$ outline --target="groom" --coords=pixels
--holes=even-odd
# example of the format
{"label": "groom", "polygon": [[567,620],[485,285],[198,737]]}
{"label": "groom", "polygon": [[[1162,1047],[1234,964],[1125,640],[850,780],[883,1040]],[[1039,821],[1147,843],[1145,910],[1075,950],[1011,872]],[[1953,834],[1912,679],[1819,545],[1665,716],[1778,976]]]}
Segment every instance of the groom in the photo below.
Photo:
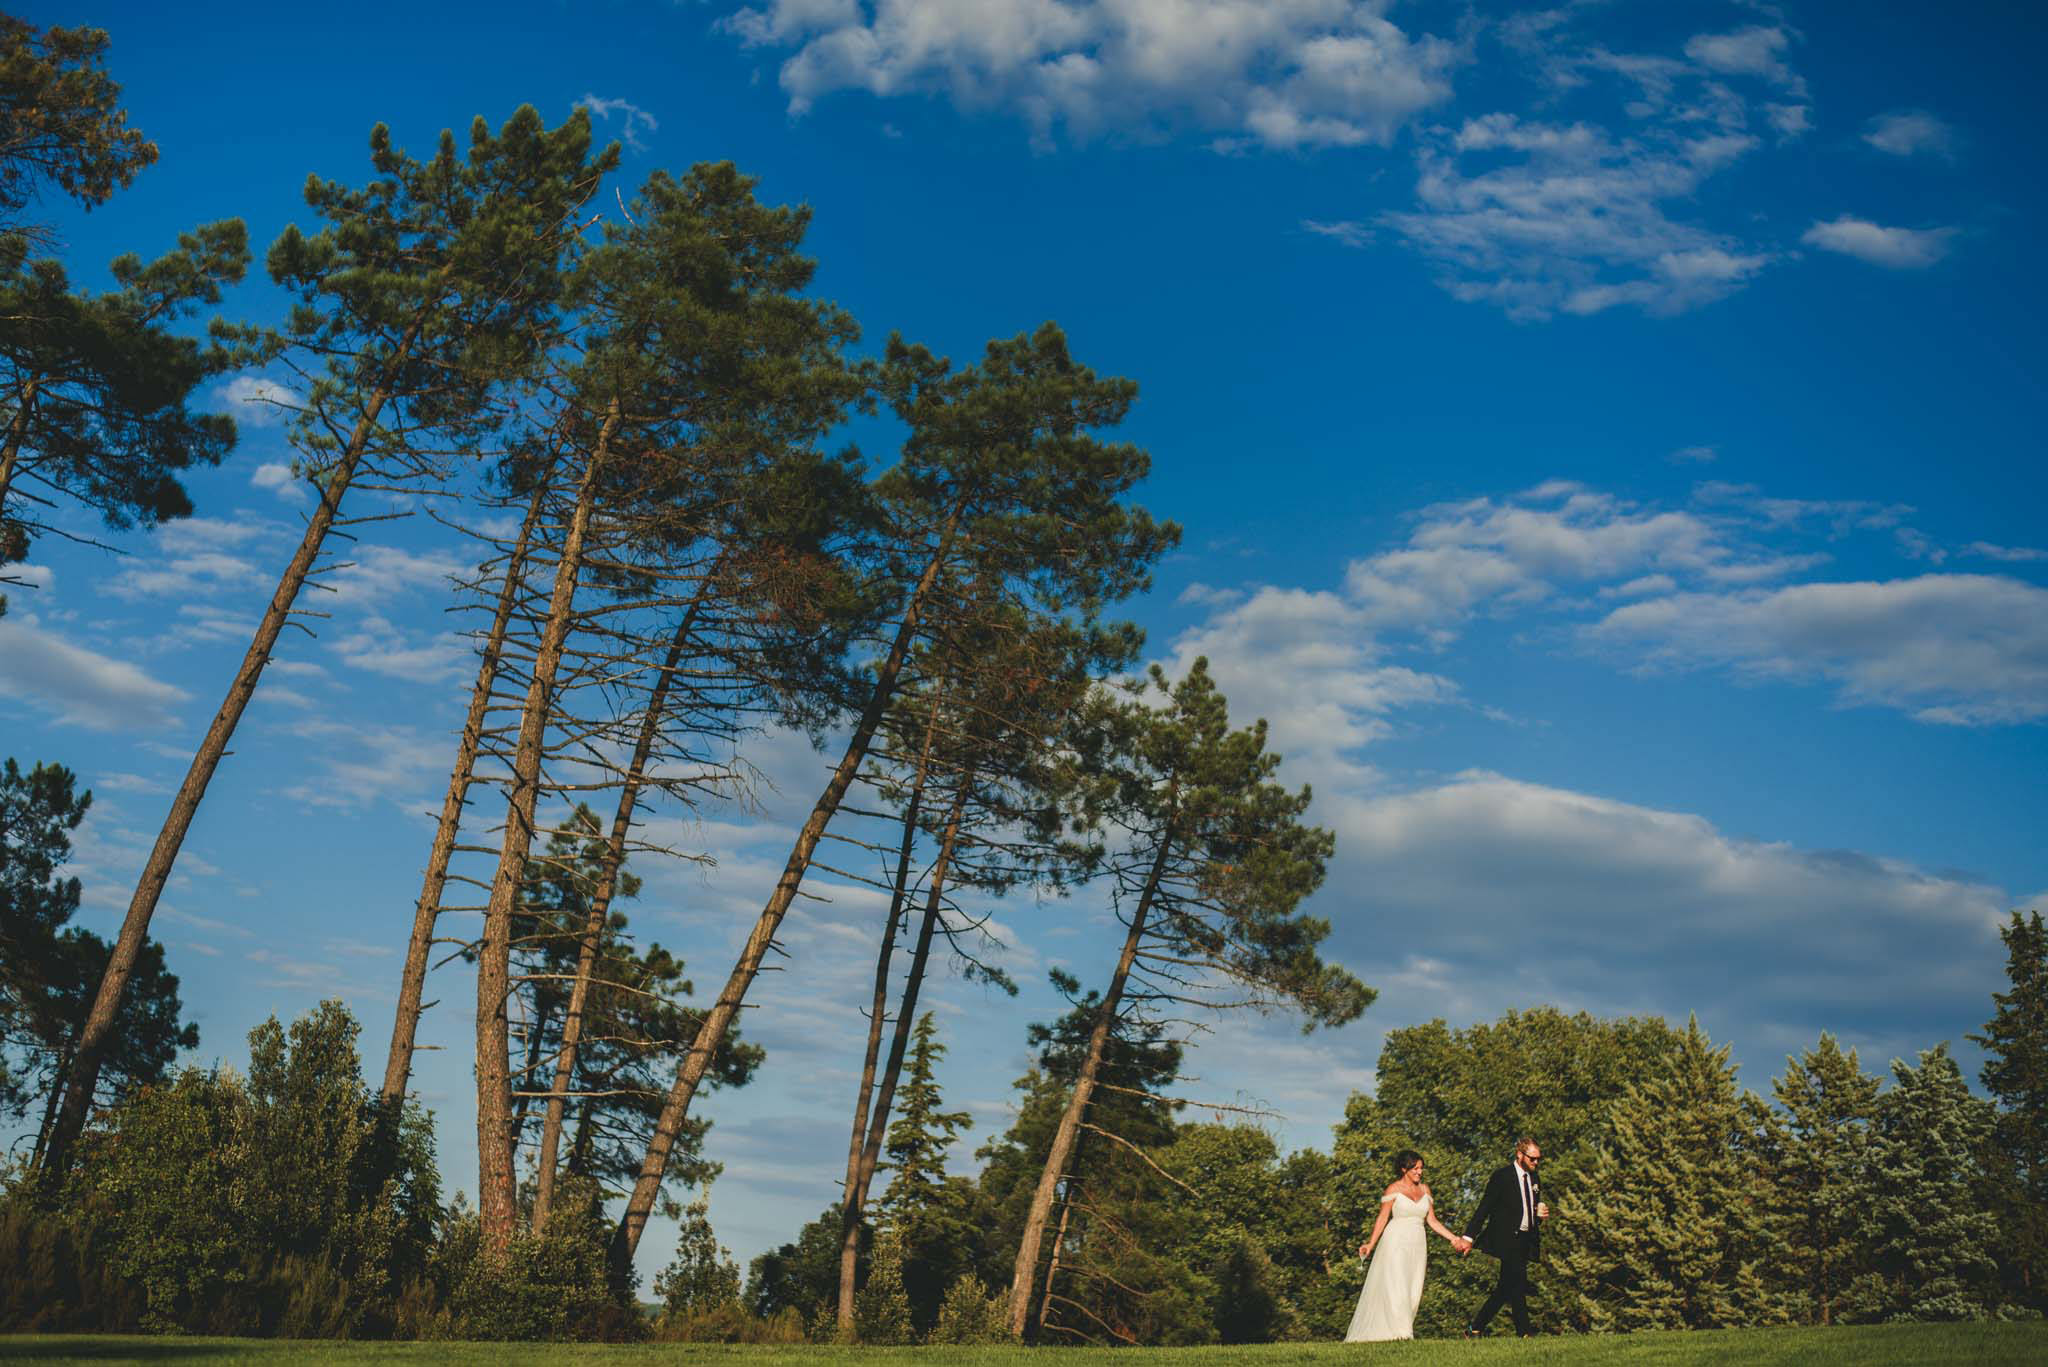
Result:
{"label": "groom", "polygon": [[1464,1234],[1500,1262],[1499,1279],[1492,1294],[1463,1332],[1466,1338],[1481,1337],[1490,1319],[1506,1304],[1510,1309],[1517,1334],[1526,1338],[1531,1332],[1526,1303],[1528,1265],[1538,1257],[1541,1220],[1548,1218],[1548,1207],[1541,1199],[1536,1172],[1542,1156],[1536,1141],[1525,1137],[1517,1142],[1514,1162],[1494,1171]]}

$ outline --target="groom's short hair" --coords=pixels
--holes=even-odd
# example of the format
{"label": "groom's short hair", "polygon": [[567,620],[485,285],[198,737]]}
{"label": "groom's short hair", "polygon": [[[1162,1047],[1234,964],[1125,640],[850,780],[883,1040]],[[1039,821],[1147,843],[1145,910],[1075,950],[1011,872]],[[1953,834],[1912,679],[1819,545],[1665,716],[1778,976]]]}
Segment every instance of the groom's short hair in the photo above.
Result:
{"label": "groom's short hair", "polygon": [[1526,1136],[1517,1139],[1513,1152],[1517,1157],[1532,1147],[1537,1147],[1537,1141]]}

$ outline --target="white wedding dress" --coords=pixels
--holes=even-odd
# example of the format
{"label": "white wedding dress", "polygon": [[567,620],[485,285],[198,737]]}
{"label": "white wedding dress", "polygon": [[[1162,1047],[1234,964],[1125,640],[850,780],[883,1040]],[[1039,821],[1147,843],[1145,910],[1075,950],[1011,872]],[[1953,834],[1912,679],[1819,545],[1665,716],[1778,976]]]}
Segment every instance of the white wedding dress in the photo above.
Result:
{"label": "white wedding dress", "polygon": [[1416,1200],[1399,1193],[1388,1193],[1381,1202],[1393,1204],[1389,1219],[1374,1250],[1368,1273],[1344,1342],[1369,1342],[1413,1338],[1413,1323],[1424,1285],[1427,1260],[1426,1238],[1430,1196]]}

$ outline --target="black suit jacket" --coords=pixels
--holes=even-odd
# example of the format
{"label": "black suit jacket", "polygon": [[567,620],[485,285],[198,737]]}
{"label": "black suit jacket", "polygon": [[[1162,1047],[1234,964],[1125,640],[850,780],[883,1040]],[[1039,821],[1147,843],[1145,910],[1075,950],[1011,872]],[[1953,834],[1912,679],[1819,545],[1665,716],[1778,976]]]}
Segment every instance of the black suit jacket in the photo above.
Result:
{"label": "black suit jacket", "polygon": [[[1540,1221],[1532,1219],[1531,1228],[1526,1235],[1521,1233],[1522,1203],[1516,1164],[1499,1167],[1490,1177],[1484,1193],[1464,1231],[1480,1249],[1498,1258],[1519,1250],[1532,1260],[1538,1256]],[[1540,1182],[1531,1174],[1532,1200],[1542,1200]]]}

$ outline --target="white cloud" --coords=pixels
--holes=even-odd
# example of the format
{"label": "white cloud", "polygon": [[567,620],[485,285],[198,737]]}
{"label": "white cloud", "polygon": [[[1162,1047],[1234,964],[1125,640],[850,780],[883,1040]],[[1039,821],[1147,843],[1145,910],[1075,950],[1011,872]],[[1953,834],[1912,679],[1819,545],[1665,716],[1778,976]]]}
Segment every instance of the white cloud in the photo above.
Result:
{"label": "white cloud", "polygon": [[215,387],[214,394],[217,401],[227,408],[238,423],[253,427],[267,427],[279,425],[295,411],[303,401],[300,395],[285,385],[263,377],[242,375]]}
{"label": "white cloud", "polygon": [[1924,152],[1945,158],[1953,157],[1955,138],[1951,126],[1933,114],[1917,110],[1903,110],[1885,114],[1871,119],[1863,136],[1865,142],[1881,151],[1897,156],[1908,157]]}
{"label": "white cloud", "polygon": [[587,92],[583,97],[572,104],[572,108],[585,108],[598,118],[608,122],[615,114],[621,116],[621,140],[634,151],[644,151],[646,147],[640,136],[642,132],[651,134],[659,130],[659,120],[650,112],[622,98],[605,98]]}
{"label": "white cloud", "polygon": [[1084,137],[1112,127],[1182,125],[1222,134],[1225,148],[1385,145],[1410,118],[1449,97],[1448,71],[1462,58],[1458,45],[1428,35],[1413,37],[1385,17],[1386,0],[975,0],[772,0],[738,11],[721,25],[749,47],[792,49],[778,76],[795,114],[834,92],[856,90],[880,97],[937,93],[964,108],[1006,106],[1025,117],[1042,146],[1060,129]]}
{"label": "white cloud", "polygon": [[[308,806],[357,811],[378,802],[388,802],[409,813],[432,810],[447,781],[447,767],[454,754],[453,738],[438,738],[407,726],[350,724],[310,719],[291,724],[289,733],[307,743],[307,756],[315,771],[283,789],[284,794]],[[490,797],[481,798],[482,809],[487,810]]]}
{"label": "white cloud", "polygon": [[345,668],[426,684],[445,683],[475,674],[475,657],[467,640],[451,632],[420,632],[406,629],[375,613],[336,635],[331,649]]}
{"label": "white cloud", "polygon": [[1347,594],[1380,627],[1418,627],[1441,641],[1463,618],[1495,606],[1524,606],[1549,600],[1563,586],[1639,577],[1649,572],[1710,574],[1741,566],[1775,566],[1776,561],[1736,547],[1712,520],[1692,512],[1644,508],[1568,483],[1550,483],[1509,500],[1478,499],[1423,509],[1405,547],[1355,560],[1347,572]]}
{"label": "white cloud", "polygon": [[471,562],[444,550],[414,551],[388,545],[368,544],[355,548],[349,561],[322,578],[334,590],[336,603],[365,608],[385,604],[398,597],[410,595],[448,596],[453,581],[473,571]]}
{"label": "white cloud", "polygon": [[1894,269],[1913,269],[1929,267],[1945,257],[1958,230],[1952,227],[1917,229],[1884,226],[1846,214],[1828,222],[1817,221],[1802,235],[1802,243],[1854,257],[1871,264]]}
{"label": "white cloud", "polygon": [[1729,132],[1684,136],[1658,131],[1619,140],[1588,124],[1533,123],[1503,112],[1468,121],[1447,137],[1439,137],[1420,154],[1416,211],[1385,214],[1382,221],[1442,268],[1444,288],[1462,301],[1495,303],[1516,318],[1533,320],[1631,305],[1658,314],[1682,311],[1730,294],[1771,263],[1772,253],[1744,246],[1737,238],[1671,217],[1666,206],[1691,199],[1705,179],[1744,156],[1758,144],[1747,134]]}
{"label": "white cloud", "polygon": [[1892,706],[1924,721],[1962,725],[2029,722],[2048,718],[2048,590],[2004,577],[1946,574],[1883,582],[1808,583],[1770,591],[1746,591],[1724,595],[1676,594],[1618,608],[1588,632],[1594,641],[1644,648],[1648,664],[1680,667],[1721,664],[1750,677],[1824,680],[1835,685],[1844,704]]}
{"label": "white cloud", "polygon": [[1272,748],[1286,757],[1285,781],[1361,785],[1372,781],[1372,772],[1348,756],[1390,732],[1389,715],[1399,709],[1460,702],[1459,686],[1444,677],[1382,662],[1371,616],[1336,594],[1264,586],[1241,604],[1221,607],[1207,622],[1176,637],[1165,665],[1177,679],[1198,656],[1206,656],[1219,687],[1229,700],[1234,725],[1244,726],[1261,717],[1269,722]]}
{"label": "white cloud", "polygon": [[250,478],[251,487],[270,492],[285,502],[297,504],[310,502],[310,494],[289,463],[281,462],[266,462],[256,467]]}
{"label": "white cloud", "polygon": [[1717,448],[1711,445],[1691,445],[1676,449],[1669,454],[1666,459],[1673,464],[1710,464],[1718,458]]}
{"label": "white cloud", "polygon": [[[1996,925],[2009,900],[2001,890],[1962,876],[1931,873],[1895,859],[1737,838],[1690,813],[1664,811],[1479,771],[1415,791],[1319,804],[1319,818],[1336,830],[1339,864],[1313,909],[1335,923],[1329,951],[1371,983],[1411,964],[1414,940],[1398,928],[1427,928],[1428,954],[1441,965],[1415,993],[1388,989],[1374,1012],[1384,1021],[1418,1020],[1441,1014],[1492,1019],[1507,1007],[1550,1003],[1607,1014],[1650,1011],[1677,1020],[1696,1009],[1709,1030],[1782,1050],[1827,1028],[1893,1048],[1894,1035],[1916,1047],[1980,1009],[1985,982],[1996,979]],[[1749,1061],[1773,1067],[1778,1058],[1768,1053]]]}
{"label": "white cloud", "polygon": [[1803,105],[1767,104],[1765,108],[1770,123],[1784,141],[1788,141],[1802,136],[1812,128],[1810,107]]}
{"label": "white cloud", "polygon": [[7,693],[55,716],[59,723],[79,724],[95,730],[160,730],[173,724],[172,710],[189,696],[185,691],[153,677],[129,660],[112,658],[76,644],[42,628],[33,614],[17,613],[0,619],[0,679]]}
{"label": "white cloud", "polygon": [[1803,96],[1806,84],[1783,59],[1791,38],[1783,28],[1753,26],[1725,34],[1695,36],[1686,43],[1685,51],[1687,56],[1704,68],[1725,75],[1756,77]]}
{"label": "white cloud", "polygon": [[0,585],[15,585],[46,591],[54,587],[56,579],[54,570],[50,566],[21,562],[0,562]]}

